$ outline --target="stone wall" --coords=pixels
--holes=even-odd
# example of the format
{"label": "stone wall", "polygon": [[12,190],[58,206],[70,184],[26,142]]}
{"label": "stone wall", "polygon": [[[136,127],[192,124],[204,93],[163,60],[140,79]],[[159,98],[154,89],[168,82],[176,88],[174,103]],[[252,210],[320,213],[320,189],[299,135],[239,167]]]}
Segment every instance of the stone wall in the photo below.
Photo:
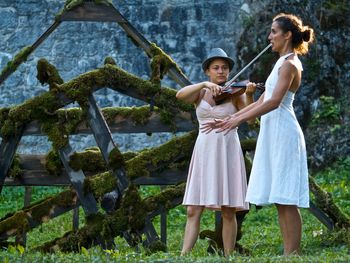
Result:
{"label": "stone wall", "polygon": [[[317,0],[274,1],[270,0],[257,1],[249,0],[230,1],[226,0],[198,1],[190,0],[122,0],[113,1],[114,5],[149,41],[154,42],[170,55],[179,65],[192,82],[204,80],[200,65],[207,52],[214,47],[221,47],[236,60],[235,72],[247,64],[252,57],[268,44],[267,38],[272,17],[279,12],[290,12],[300,15],[306,23],[315,28],[317,40],[311,48],[309,55],[302,58],[304,65],[304,76],[302,87],[296,96],[295,107],[298,118],[306,134],[311,163],[317,167],[327,164],[328,157],[335,155],[345,156],[349,154],[349,140],[347,136],[349,128],[349,101],[342,102],[340,125],[345,129],[338,129],[329,142],[329,136],[322,139],[322,148],[319,141],[314,139],[326,136],[327,132],[310,126],[311,121],[320,104],[319,97],[323,95],[336,97],[337,102],[350,95],[347,82],[350,73],[349,8],[348,1],[324,0],[321,5]],[[120,67],[145,79],[149,78],[149,60],[143,51],[133,45],[116,23],[74,22],[63,22],[53,34],[0,87],[0,107],[15,105],[48,90],[48,86],[41,86],[36,77],[36,62],[43,57],[56,66],[65,81],[100,66],[106,56],[112,56]],[[63,7],[65,1],[47,0],[2,0],[0,4],[1,38],[0,45],[0,68],[4,67],[20,49],[33,43],[54,21],[54,17]],[[151,135],[114,135],[116,140],[123,150],[136,149],[164,142],[173,135],[169,134]],[[141,102],[105,89],[94,94],[100,106],[122,106],[143,105]],[[50,143],[44,138],[24,138],[19,149],[23,152],[44,152],[50,149]],[[262,59],[242,77],[263,81],[274,60]],[[74,146],[82,148],[94,144],[92,136],[73,136]],[[170,87],[179,88],[173,81],[165,77],[163,84]],[[328,142],[339,147],[327,147]],[[332,126],[322,128],[328,131]]]}

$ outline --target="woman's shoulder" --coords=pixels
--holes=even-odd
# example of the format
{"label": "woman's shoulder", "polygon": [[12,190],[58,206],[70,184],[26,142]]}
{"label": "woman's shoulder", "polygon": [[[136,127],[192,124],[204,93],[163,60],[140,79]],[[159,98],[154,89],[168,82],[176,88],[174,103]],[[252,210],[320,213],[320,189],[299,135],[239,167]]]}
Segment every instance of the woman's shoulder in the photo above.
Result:
{"label": "woman's shoulder", "polygon": [[285,60],[283,64],[287,65],[289,67],[292,69],[295,68],[293,69],[299,70],[303,70],[302,64],[297,55],[295,53],[294,55]]}
{"label": "woman's shoulder", "polygon": [[283,67],[288,70],[293,71],[302,71],[303,69],[302,65],[298,57],[297,56],[293,56],[293,57],[287,59],[282,63],[281,68]]}

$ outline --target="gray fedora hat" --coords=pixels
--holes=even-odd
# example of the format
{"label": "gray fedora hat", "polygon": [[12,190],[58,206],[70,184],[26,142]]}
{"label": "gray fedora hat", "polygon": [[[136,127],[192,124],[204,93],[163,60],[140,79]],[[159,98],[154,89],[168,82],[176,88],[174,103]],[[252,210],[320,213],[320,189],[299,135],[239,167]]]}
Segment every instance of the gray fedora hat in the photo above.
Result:
{"label": "gray fedora hat", "polygon": [[220,48],[213,48],[210,52],[207,57],[203,62],[202,64],[202,68],[205,72],[208,68],[211,61],[217,58],[220,58],[225,60],[228,62],[230,71],[232,70],[234,63],[233,59],[228,56],[225,51]]}

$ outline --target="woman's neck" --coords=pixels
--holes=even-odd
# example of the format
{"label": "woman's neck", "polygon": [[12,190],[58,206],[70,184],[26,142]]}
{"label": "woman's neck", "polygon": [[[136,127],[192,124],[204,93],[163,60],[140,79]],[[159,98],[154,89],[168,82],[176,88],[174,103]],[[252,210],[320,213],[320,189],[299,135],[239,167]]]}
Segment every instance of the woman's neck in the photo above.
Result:
{"label": "woman's neck", "polygon": [[294,51],[291,45],[289,44],[287,45],[286,45],[278,52],[279,54],[279,56],[283,56],[290,53],[293,53]]}

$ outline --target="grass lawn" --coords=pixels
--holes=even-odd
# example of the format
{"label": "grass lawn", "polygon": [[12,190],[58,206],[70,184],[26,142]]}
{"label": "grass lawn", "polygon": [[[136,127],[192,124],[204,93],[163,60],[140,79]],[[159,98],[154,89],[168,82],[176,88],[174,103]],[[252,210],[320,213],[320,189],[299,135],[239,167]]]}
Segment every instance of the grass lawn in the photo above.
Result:
{"label": "grass lawn", "polygon": [[[168,212],[168,238],[167,242],[168,252],[161,252],[149,255],[141,247],[138,252],[130,248],[122,238],[115,238],[116,249],[104,250],[99,247],[88,249],[83,248],[79,253],[69,253],[41,254],[30,249],[45,242],[61,236],[72,228],[72,212],[67,213],[38,227],[27,235],[27,247],[10,247],[6,249],[0,250],[0,262],[141,262],[228,262],[225,258],[215,255],[211,255],[206,252],[208,240],[198,240],[192,253],[185,257],[179,257],[182,244],[183,233],[186,220],[184,207],[180,206]],[[301,210],[303,221],[302,256],[281,257],[283,249],[277,218],[276,208],[272,206],[257,210],[253,206],[247,216],[243,226],[243,238],[238,242],[250,251],[250,256],[235,254],[227,260],[234,262],[350,262],[350,244],[349,235],[345,232],[330,232],[306,209]],[[350,176],[350,157],[321,172],[316,175],[317,181],[323,188],[332,193],[334,198],[344,211],[349,214],[350,202],[349,180]],[[10,212],[18,210],[22,207],[24,191],[23,187],[4,187],[0,197],[0,218]],[[56,194],[64,189],[57,187],[32,187],[33,202],[46,196]],[[214,229],[214,213],[210,211],[205,211],[202,221],[202,229]],[[142,187],[142,195],[149,195],[159,191],[159,187]],[[80,208],[80,225],[84,225],[84,214]],[[153,222],[159,231],[159,216]],[[338,238],[342,235],[347,237],[347,242]]]}

